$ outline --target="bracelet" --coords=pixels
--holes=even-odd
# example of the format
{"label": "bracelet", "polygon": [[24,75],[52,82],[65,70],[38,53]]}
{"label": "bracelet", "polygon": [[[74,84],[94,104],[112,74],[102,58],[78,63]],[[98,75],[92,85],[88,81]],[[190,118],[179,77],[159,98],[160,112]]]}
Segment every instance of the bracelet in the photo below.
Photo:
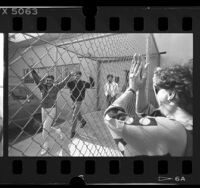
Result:
{"label": "bracelet", "polygon": [[131,91],[135,96],[136,92],[131,88],[130,88],[126,91]]}

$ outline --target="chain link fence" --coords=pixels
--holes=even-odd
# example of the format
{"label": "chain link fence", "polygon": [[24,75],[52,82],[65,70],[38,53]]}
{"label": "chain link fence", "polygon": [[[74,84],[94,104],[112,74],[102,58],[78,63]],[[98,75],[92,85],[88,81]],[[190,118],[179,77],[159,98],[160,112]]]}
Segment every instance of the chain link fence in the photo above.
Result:
{"label": "chain link fence", "polygon": [[[71,72],[81,71],[82,75],[81,79],[89,83],[89,77],[92,77],[94,81],[94,86],[87,89],[80,110],[84,119],[86,120],[86,125],[82,128],[80,122],[77,124],[75,134],[71,139],[71,133],[73,121],[73,112],[74,104],[70,96],[72,91],[68,88],[68,84],[57,93],[55,104],[56,115],[51,118],[53,121],[51,125],[55,131],[47,131],[48,135],[49,143],[48,149],[43,156],[122,156],[103,120],[103,114],[106,108],[106,101],[104,91],[104,86],[107,81],[107,75],[112,73],[118,83],[121,94],[127,86],[127,76],[134,53],[138,53],[143,54],[152,66],[149,71],[149,79],[152,75],[152,71],[154,67],[159,65],[159,54],[153,36],[148,34],[115,34],[109,33],[103,34],[99,33],[81,34],[68,34],[62,33],[58,34],[38,33],[14,33],[9,35],[9,102],[9,156],[41,156],[41,150],[44,149],[43,128],[45,121],[42,117],[42,102],[46,99],[41,97],[41,93],[32,76],[32,69],[34,69],[38,76],[43,80],[49,75],[53,75],[55,79],[55,84],[61,83]],[[147,88],[149,97],[152,102],[154,100],[151,88]]]}

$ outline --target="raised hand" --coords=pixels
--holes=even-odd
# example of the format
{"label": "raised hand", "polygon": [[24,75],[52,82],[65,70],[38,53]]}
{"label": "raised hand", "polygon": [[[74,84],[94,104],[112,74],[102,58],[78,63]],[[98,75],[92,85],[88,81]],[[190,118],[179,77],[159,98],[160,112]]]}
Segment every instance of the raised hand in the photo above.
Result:
{"label": "raised hand", "polygon": [[132,59],[132,64],[130,69],[129,78],[129,88],[134,89],[132,90],[136,91],[140,89],[145,87],[146,83],[147,73],[147,69],[148,65],[145,61],[143,57],[141,55],[135,54],[133,60]]}
{"label": "raised hand", "polygon": [[76,72],[72,70],[69,74],[68,77],[70,77],[70,80],[68,81],[71,81],[75,79],[76,77]]}

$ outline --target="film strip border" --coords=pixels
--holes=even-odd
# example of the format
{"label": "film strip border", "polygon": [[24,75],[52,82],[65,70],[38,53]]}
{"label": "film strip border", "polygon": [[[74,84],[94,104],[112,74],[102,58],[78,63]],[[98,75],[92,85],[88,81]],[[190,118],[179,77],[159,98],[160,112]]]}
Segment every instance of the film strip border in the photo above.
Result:
{"label": "film strip border", "polygon": [[[35,23],[37,31],[42,32],[47,31],[48,26],[48,22],[46,17],[38,17]],[[12,29],[15,31],[19,32],[23,31],[24,26],[23,23],[23,18],[19,17],[14,17],[12,20]],[[133,18],[133,30],[139,32],[144,30],[144,25],[145,19],[142,17],[137,17]],[[120,31],[120,18],[118,17],[110,17],[109,20],[109,30],[113,32],[116,31]],[[160,17],[158,18],[157,19],[157,24],[158,28],[157,28],[160,32],[167,31],[168,31],[168,26],[169,22],[167,17]],[[64,32],[72,30],[71,29],[71,18],[69,17],[62,17],[60,21],[60,30]],[[181,25],[182,31],[192,31],[192,17],[183,17],[182,20],[182,27]],[[95,21],[89,19],[89,22],[86,18],[85,25],[85,30],[88,31],[94,31],[95,29]]]}
{"label": "film strip border", "polygon": [[[155,8],[145,7],[147,8],[115,7],[111,13],[109,7],[97,7],[97,13],[91,16],[91,14],[85,16],[81,8],[71,8],[56,9],[52,8],[48,9],[24,8],[7,8],[9,9],[3,8],[0,9],[0,22],[5,27],[0,28],[1,32],[48,32],[118,32],[187,32],[198,31],[199,9],[197,8]],[[130,14],[131,11],[134,14]]]}
{"label": "film strip border", "polygon": [[[184,184],[190,182],[194,179],[191,176],[193,172],[192,168],[192,161],[187,159],[180,159],[177,163],[177,160],[172,158],[170,159],[161,158],[152,160],[151,158],[141,157],[132,159],[128,158],[122,160],[115,158],[103,158],[99,159],[83,158],[50,158],[46,159],[42,158],[41,159],[35,158],[10,158],[6,160],[8,165],[4,168],[4,172],[1,176],[1,183],[5,183],[8,175],[10,178],[10,183],[39,183],[69,183],[74,178],[83,176],[85,184],[91,184],[103,182],[104,183],[154,183],[152,182],[161,183],[177,183]],[[3,166],[3,162],[0,161],[1,166]]]}
{"label": "film strip border", "polygon": [[[86,177],[85,181],[91,183],[98,183],[102,182],[107,183],[111,182],[122,183],[132,182],[137,183],[150,183],[154,182],[159,183],[186,183],[192,184],[199,183],[198,175],[200,171],[198,167],[200,154],[198,145],[199,129],[194,127],[194,144],[194,157],[190,158],[162,158],[158,157],[148,158],[144,157],[138,158],[71,158],[64,159],[60,158],[9,158],[5,156],[0,159],[0,166],[4,166],[4,170],[1,173],[0,183],[29,183],[33,182],[42,183],[68,183],[72,178],[82,174]],[[166,33],[170,32],[183,33],[187,32],[194,33],[194,61],[199,58],[198,54],[199,44],[199,33],[200,29],[198,21],[200,17],[199,8],[148,8],[118,7],[114,8],[102,7],[98,7],[96,16],[87,17],[83,15],[81,8],[69,9],[38,9],[38,15],[29,15],[21,14],[27,10],[18,9],[17,16],[10,13],[6,16],[0,16],[0,22],[4,27],[0,27],[0,32],[87,32],[133,32],[140,33],[147,32],[154,33],[159,32]],[[198,110],[195,110],[194,121],[199,122]],[[197,76],[198,67],[193,69]],[[197,101],[195,109],[199,106]],[[19,10],[23,11],[20,13]]]}

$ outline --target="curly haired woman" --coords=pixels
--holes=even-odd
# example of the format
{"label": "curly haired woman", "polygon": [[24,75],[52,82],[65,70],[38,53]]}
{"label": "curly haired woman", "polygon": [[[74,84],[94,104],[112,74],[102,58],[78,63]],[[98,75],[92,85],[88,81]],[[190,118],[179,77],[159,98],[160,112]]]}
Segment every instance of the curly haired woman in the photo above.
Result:
{"label": "curly haired woman", "polygon": [[[147,70],[148,64],[145,63],[139,55],[135,55],[130,71],[129,80],[129,88],[106,110],[104,119],[106,124],[109,129],[112,136],[124,156],[137,156],[141,155],[154,156],[162,156],[166,155],[173,156],[192,156],[192,151],[193,145],[192,141],[193,119],[193,77],[192,66],[188,65],[177,65],[170,67],[157,69],[154,74],[153,79],[153,87],[156,99],[160,108],[156,109],[150,104],[148,104],[145,91],[147,74]],[[133,116],[133,105],[135,105],[134,111],[135,110],[139,116]]]}

